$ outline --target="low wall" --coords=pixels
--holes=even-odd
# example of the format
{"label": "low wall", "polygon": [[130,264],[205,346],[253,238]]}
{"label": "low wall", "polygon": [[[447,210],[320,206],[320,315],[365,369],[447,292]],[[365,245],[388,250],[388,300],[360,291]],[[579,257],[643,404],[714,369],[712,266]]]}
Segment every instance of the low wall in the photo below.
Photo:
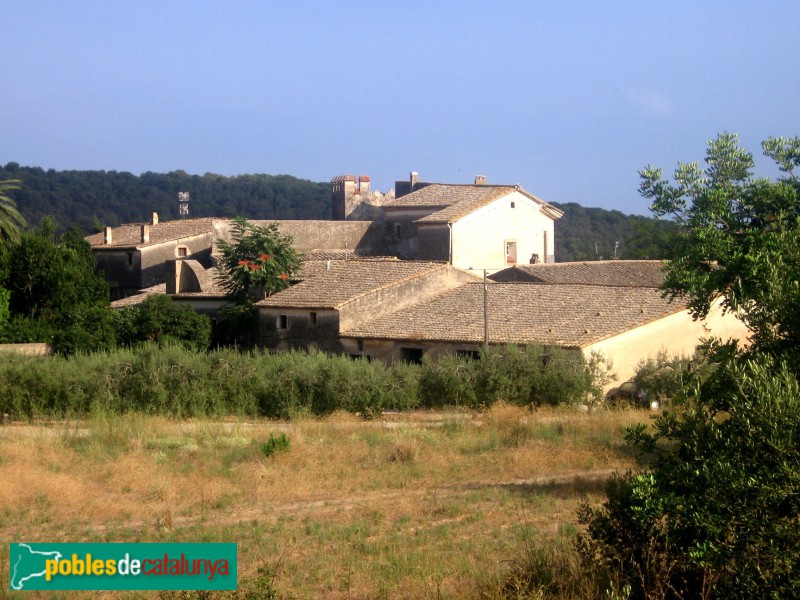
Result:
{"label": "low wall", "polygon": [[53,349],[49,344],[43,343],[22,343],[20,344],[0,344],[0,352],[6,351],[11,352],[15,352],[28,355],[38,355],[45,356],[53,354]]}

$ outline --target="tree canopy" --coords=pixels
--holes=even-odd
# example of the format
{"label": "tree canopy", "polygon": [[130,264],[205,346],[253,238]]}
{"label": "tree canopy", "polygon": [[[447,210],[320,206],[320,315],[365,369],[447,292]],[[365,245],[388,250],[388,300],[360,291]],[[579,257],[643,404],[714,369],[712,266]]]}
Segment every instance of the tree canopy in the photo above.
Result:
{"label": "tree canopy", "polygon": [[52,342],[60,350],[68,352],[112,347],[114,343],[108,310],[109,298],[107,283],[102,276],[95,273],[95,263],[90,247],[80,232],[74,229],[58,236],[55,220],[43,219],[38,228],[21,234],[19,241],[10,245],[0,256],[0,286],[8,291],[7,295],[10,318],[4,333],[5,340],[12,342]]}
{"label": "tree canopy", "polygon": [[800,197],[800,184],[792,171],[800,162],[800,139],[771,138],[762,144],[765,155],[770,156],[788,176],[778,181],[752,178],[753,156],[738,145],[738,135],[725,133],[708,143],[705,170],[696,163],[679,163],[674,174],[674,183],[664,180],[661,169],[650,166],[641,172],[641,194],[652,201],[652,209],[658,216],[671,215],[682,225],[681,238],[673,260],[667,268],[666,289],[673,294],[687,297],[695,317],[705,317],[714,299],[723,294],[727,308],[735,312],[753,331],[755,343],[764,348],[776,344],[786,347],[800,347]]}
{"label": "tree canopy", "polygon": [[770,138],[762,144],[764,154],[775,160],[786,176],[778,181],[752,178],[753,155],[739,147],[737,135],[725,133],[708,143],[705,169],[697,163],[678,163],[673,183],[663,179],[661,169],[650,166],[641,171],[641,193],[651,200],[656,215],[671,215],[681,224],[682,234],[675,258],[667,267],[666,292],[687,298],[696,317],[707,315],[713,300],[723,294],[727,306],[753,330],[753,343],[746,349],[714,340],[704,346],[712,368],[706,379],[688,380],[674,407],[667,407],[649,430],[644,424],[629,431],[629,441],[652,461],[650,470],[617,478],[607,487],[609,498],[602,508],[584,507],[580,519],[589,527],[582,546],[583,555],[613,584],[631,586],[630,598],[795,598],[800,583],[800,397],[798,348],[800,290],[799,188],[793,171],[800,163],[800,139]]}
{"label": "tree canopy", "polygon": [[243,218],[235,218],[232,223],[232,242],[222,239],[217,240],[217,246],[221,255],[218,280],[223,289],[231,296],[240,299],[246,297],[266,297],[289,286],[291,276],[300,270],[301,264],[300,255],[294,250],[292,236],[280,233],[279,224],[255,225]]}
{"label": "tree canopy", "polygon": [[0,243],[17,242],[20,237],[20,232],[27,224],[25,219],[18,210],[15,201],[8,195],[10,191],[19,190],[20,186],[20,180],[7,180],[5,181],[0,181]]}

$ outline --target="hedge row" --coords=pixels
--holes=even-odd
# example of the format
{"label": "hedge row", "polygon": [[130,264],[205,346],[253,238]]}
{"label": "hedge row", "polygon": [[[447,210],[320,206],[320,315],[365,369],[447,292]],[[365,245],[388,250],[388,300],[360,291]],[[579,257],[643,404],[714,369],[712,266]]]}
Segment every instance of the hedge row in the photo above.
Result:
{"label": "hedge row", "polygon": [[450,357],[424,361],[422,365],[399,363],[388,365],[313,352],[264,353],[254,352],[244,353],[226,349],[205,353],[174,346],[143,345],[135,348],[67,357],[33,357],[4,352],[0,360],[0,411],[16,419],[85,417],[98,410],[106,414],[137,412],[181,418],[230,415],[255,417],[288,418],[300,413],[324,415],[339,409],[370,416],[387,409],[404,410],[420,407],[468,406],[477,407],[500,400],[520,404],[553,404],[584,401],[594,385],[592,370],[579,353],[547,352],[535,346],[521,351],[513,347],[488,351],[478,359]]}

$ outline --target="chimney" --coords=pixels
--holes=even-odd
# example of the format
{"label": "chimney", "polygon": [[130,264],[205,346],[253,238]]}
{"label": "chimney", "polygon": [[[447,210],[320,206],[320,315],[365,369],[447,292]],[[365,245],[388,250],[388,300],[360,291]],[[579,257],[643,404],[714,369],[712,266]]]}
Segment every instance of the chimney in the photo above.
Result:
{"label": "chimney", "polygon": [[370,177],[367,175],[361,175],[359,178],[359,191],[363,194],[368,194],[370,191]]}
{"label": "chimney", "polygon": [[148,243],[150,240],[150,225],[146,224],[141,225],[141,243]]}
{"label": "chimney", "polygon": [[411,190],[413,193],[415,186],[416,186],[418,182],[419,176],[418,172],[411,172],[410,175],[410,182]]}
{"label": "chimney", "polygon": [[112,227],[106,226],[104,229],[104,244],[108,245],[112,243]]}
{"label": "chimney", "polygon": [[475,182],[474,180],[475,185],[486,185],[487,181],[486,182],[486,177],[483,175],[476,175],[475,178]]}
{"label": "chimney", "polygon": [[153,225],[157,225],[158,223],[158,213],[153,211],[151,219],[151,224]]}

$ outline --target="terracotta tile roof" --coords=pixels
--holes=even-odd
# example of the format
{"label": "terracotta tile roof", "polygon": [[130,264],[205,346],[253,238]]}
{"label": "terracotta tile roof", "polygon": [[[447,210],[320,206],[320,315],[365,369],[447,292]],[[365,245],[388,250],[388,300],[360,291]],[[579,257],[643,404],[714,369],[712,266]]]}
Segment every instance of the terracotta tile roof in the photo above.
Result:
{"label": "terracotta tile roof", "polygon": [[148,296],[156,294],[166,294],[166,283],[162,283],[151,287],[142,289],[134,295],[130,296],[111,302],[111,308],[118,309],[141,304]]}
{"label": "terracotta tile roof", "polygon": [[520,265],[498,272],[490,277],[496,281],[516,281],[549,284],[582,284],[606,286],[661,287],[664,280],[664,262],[656,260],[616,260],[612,261],[598,261]]}
{"label": "terracotta tile roof", "polygon": [[444,223],[453,222],[502,197],[517,191],[542,206],[543,211],[554,219],[560,218],[563,212],[518,186],[504,185],[450,184],[442,184],[432,183],[384,205],[384,209],[391,210],[397,208],[438,208],[439,210],[417,220],[416,223]]}
{"label": "terracotta tile roof", "polygon": [[[338,308],[367,294],[418,277],[436,270],[449,268],[443,263],[390,260],[350,260],[346,261],[331,261],[329,271],[323,261],[321,267],[314,265],[315,272],[293,286],[257,303],[261,307],[309,308]],[[305,270],[310,265],[304,265]]]}
{"label": "terracotta tile roof", "polygon": [[[671,301],[662,297],[660,290],[653,288],[616,287],[581,285],[545,285],[521,283],[495,283],[488,286],[489,337],[491,343],[535,343],[573,348],[581,348],[686,309],[686,305],[679,300]],[[413,306],[360,324],[342,332],[343,337],[395,340],[482,343],[484,338],[483,284],[468,283]]]}
{"label": "terracotta tile roof", "polygon": [[125,224],[112,228],[112,244],[104,244],[104,232],[89,235],[85,238],[94,249],[126,249],[146,247],[169,241],[173,241],[206,233],[211,234],[213,230],[213,218],[198,218],[167,221],[161,221],[155,225],[150,224],[150,241],[145,243],[141,242],[141,226],[146,223]]}
{"label": "terracotta tile roof", "polygon": [[304,262],[315,261],[356,259],[363,260],[386,260],[397,259],[393,256],[374,256],[360,255],[357,251],[341,249],[339,250],[316,250],[302,253],[301,257]]}
{"label": "terracotta tile roof", "polygon": [[398,261],[397,257],[353,257],[352,251],[346,260],[343,255],[339,258],[321,259],[307,259],[308,254],[303,255],[303,260],[301,270],[293,275],[292,279],[299,281],[305,280],[326,273],[329,261],[332,267],[336,262],[369,261]]}

